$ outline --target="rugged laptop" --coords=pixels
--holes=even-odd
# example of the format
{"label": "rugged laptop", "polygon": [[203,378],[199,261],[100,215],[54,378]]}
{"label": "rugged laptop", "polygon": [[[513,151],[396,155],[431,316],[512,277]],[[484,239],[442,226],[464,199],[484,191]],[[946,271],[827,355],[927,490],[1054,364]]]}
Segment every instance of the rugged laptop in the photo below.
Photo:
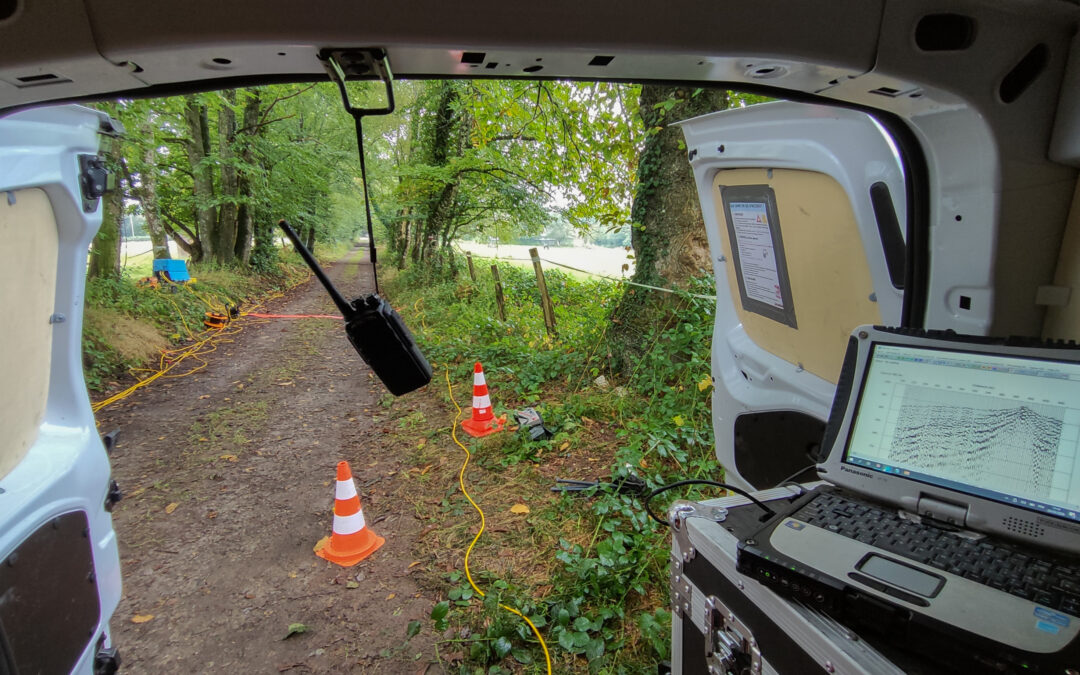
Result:
{"label": "rugged laptop", "polygon": [[1080,350],[1074,346],[861,326],[852,334],[827,428],[819,474],[834,485],[810,491],[740,546],[739,569],[780,591],[841,614],[856,624],[886,630],[914,646],[970,656],[995,669],[1060,670],[1080,665],[1077,637],[1080,627],[1080,489]]}

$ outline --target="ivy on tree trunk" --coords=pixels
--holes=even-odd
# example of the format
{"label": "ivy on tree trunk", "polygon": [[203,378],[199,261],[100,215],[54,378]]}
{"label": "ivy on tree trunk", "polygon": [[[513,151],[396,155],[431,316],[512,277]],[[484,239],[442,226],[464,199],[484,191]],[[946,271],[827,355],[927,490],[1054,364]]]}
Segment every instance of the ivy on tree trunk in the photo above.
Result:
{"label": "ivy on tree trunk", "polygon": [[[691,278],[712,271],[708,243],[696,187],[681,130],[672,123],[729,107],[728,91],[677,86],[644,85],[641,92],[639,111],[646,133],[646,141],[639,157],[636,189],[631,210],[632,243],[636,265],[631,281],[652,286],[680,288]],[[655,328],[667,321],[672,295],[629,286],[613,317],[614,325],[609,332],[611,353],[615,367],[636,361],[648,347],[648,341]]]}
{"label": "ivy on tree trunk", "polygon": [[[120,277],[121,229],[124,195],[119,179],[114,190],[102,196],[103,217],[101,226],[91,245],[88,273],[88,278]],[[118,174],[122,157],[120,142],[113,139],[106,158],[106,164],[114,175]]]}

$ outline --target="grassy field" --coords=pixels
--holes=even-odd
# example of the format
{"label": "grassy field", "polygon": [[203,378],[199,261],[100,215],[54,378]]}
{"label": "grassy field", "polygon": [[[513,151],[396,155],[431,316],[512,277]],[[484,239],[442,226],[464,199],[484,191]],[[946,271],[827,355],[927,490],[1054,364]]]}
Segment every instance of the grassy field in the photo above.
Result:
{"label": "grassy field", "polygon": [[[611,248],[581,245],[570,247],[553,246],[548,248],[537,247],[546,269],[555,268],[582,280],[596,276],[610,277],[618,279],[632,275],[634,270],[634,260],[631,253],[622,248]],[[529,252],[530,246],[520,245],[500,245],[496,247],[469,241],[456,242],[461,250],[469,252],[476,256],[509,263],[515,266],[531,269],[531,262]],[[560,264],[569,267],[559,267]]]}

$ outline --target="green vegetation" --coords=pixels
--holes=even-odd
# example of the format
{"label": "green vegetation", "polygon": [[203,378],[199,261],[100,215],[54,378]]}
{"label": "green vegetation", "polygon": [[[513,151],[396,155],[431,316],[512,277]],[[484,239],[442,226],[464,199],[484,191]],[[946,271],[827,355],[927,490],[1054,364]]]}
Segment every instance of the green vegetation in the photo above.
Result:
{"label": "green vegetation", "polygon": [[433,81],[402,86],[400,118],[392,160],[396,182],[385,181],[374,189],[376,216],[385,229],[390,258],[398,268],[418,263],[453,274],[452,240],[465,237],[494,238],[507,242],[523,235],[569,241],[573,231],[605,230],[628,222],[633,172],[643,130],[634,123],[638,86],[604,83],[535,82],[515,81]]}
{"label": "green vegetation", "polygon": [[[364,228],[361,194],[355,179],[359,171],[351,120],[341,110],[337,90],[327,82],[315,85],[276,85],[147,100],[122,100],[102,106],[125,125],[126,135],[106,143],[102,153],[120,188],[105,196],[103,225],[91,248],[86,299],[84,349],[86,380],[91,389],[100,391],[124,373],[155,367],[162,349],[188,341],[203,330],[203,315],[208,309],[220,312],[290,286],[307,275],[300,259],[281,255],[275,222],[283,217],[291,222],[309,247],[335,260],[345,250],[340,243],[350,240]],[[187,259],[195,284],[154,288],[139,283],[151,274],[153,259],[169,257],[170,242]],[[121,219],[127,215],[141,215],[153,251],[128,258],[122,255],[118,234]],[[362,89],[358,95],[361,102],[376,94]],[[375,142],[376,151],[387,147]]]}
{"label": "green vegetation", "polygon": [[[125,369],[147,366],[165,346],[199,332],[205,304],[187,289],[167,293],[133,286],[137,279],[149,275],[152,259],[168,257],[170,244],[191,262],[200,281],[193,289],[223,305],[281,285],[285,274],[278,259],[275,221],[289,219],[308,247],[319,252],[366,230],[352,119],[342,110],[338,90],[327,82],[307,85],[273,85],[146,100],[122,100],[102,105],[128,132],[101,149],[120,187],[104,198],[104,221],[91,249],[87,298],[86,363],[88,384],[98,391]],[[632,122],[636,88],[624,85],[543,82],[409,82],[396,84],[397,114],[366,120],[365,151],[371,159],[370,184],[380,240],[398,266],[419,262],[431,279],[455,274],[451,242],[456,236],[493,230],[509,236],[547,232],[564,241],[570,239],[570,224],[625,222],[640,131]],[[121,251],[120,221],[131,214],[141,216],[153,250],[129,261]],[[351,97],[360,105],[381,105],[384,93],[376,83],[351,83]],[[557,217],[552,195],[564,195],[564,214]]]}
{"label": "green vegetation", "polygon": [[[127,133],[103,148],[110,170],[118,177],[119,188],[105,197],[106,217],[91,252],[91,277],[120,275],[114,240],[120,214],[141,214],[156,258],[168,257],[167,239],[190,260],[272,272],[277,219],[288,219],[310,247],[351,237],[364,226],[356,177],[359,165],[351,121],[343,112],[336,89],[329,83],[310,85],[276,85],[146,100],[122,100],[102,106],[123,123]],[[366,90],[359,95],[361,102],[369,97]]]}
{"label": "green vegetation", "polygon": [[[720,478],[712,437],[709,358],[713,303],[690,294],[712,292],[711,264],[693,179],[675,120],[759,99],[715,91],[652,85],[484,80],[407,82],[396,85],[397,113],[364,121],[373,210],[386,288],[437,370],[430,393],[449,411],[443,373],[456,385],[455,396],[467,409],[473,362],[483,361],[499,414],[530,405],[539,409],[555,436],[535,443],[510,430],[476,443],[468,481],[487,502],[502,500],[501,512],[488,511],[490,530],[474,552],[478,583],[490,593],[481,603],[461,574],[460,558],[428,579],[446,598],[430,615],[446,660],[466,673],[541,672],[544,658],[527,626],[497,605],[502,601],[525,612],[549,640],[557,672],[632,673],[650,671],[669,653],[666,529],[650,521],[637,495],[602,489],[574,497],[549,492],[554,476],[618,483],[635,474],[652,487],[684,478]],[[311,85],[276,85],[146,101],[118,101],[109,108],[132,132],[105,152],[126,188],[108,198],[106,223],[92,250],[85,337],[88,383],[102,389],[120,372],[155,360],[160,349],[198,333],[207,305],[237,304],[296,281],[298,265],[280,260],[273,222],[290,219],[308,246],[335,258],[334,245],[366,230],[352,125],[330,83]],[[475,261],[479,281],[471,282],[453,245],[460,238],[508,242],[523,237],[569,242],[576,233],[605,246],[634,246],[637,281],[683,289],[673,295],[547,270],[547,285],[556,309],[557,336],[546,334],[532,269],[500,262],[508,321],[497,320],[488,261]],[[413,466],[401,479],[417,484],[416,517],[433,519],[440,547],[462,555],[475,531],[471,509],[450,474],[448,424],[428,410],[410,409],[382,432],[414,440]],[[120,272],[116,222],[126,209],[144,214],[156,257],[165,255],[168,237],[192,259],[198,283],[182,288],[148,289],[133,283],[146,267],[141,260],[128,276]],[[213,416],[191,433],[240,448],[246,436],[214,437],[229,420]],[[382,89],[375,83],[351,83],[359,105],[382,103]],[[399,405],[390,397],[379,402],[387,410]]]}
{"label": "green vegetation", "polygon": [[[297,255],[283,256],[274,266],[273,272],[259,275],[228,268],[197,267],[191,271],[195,282],[183,285],[165,284],[155,287],[142,283],[133,275],[87,279],[83,336],[84,375],[89,389],[102,392],[125,373],[143,375],[142,369],[156,369],[162,351],[189,342],[205,330],[203,319],[207,311],[226,313],[228,307],[246,308],[259,299],[289,287],[308,277],[307,268]],[[341,248],[327,250],[329,255],[340,255]]]}
{"label": "green vegetation", "polygon": [[[605,281],[579,281],[557,271],[547,271],[547,283],[556,307],[559,332],[555,339],[545,336],[533,273],[505,264],[500,265],[509,321],[496,320],[490,274],[479,274],[480,281],[437,282],[411,267],[389,283],[394,303],[408,312],[411,326],[435,367],[437,393],[445,400],[444,370],[456,384],[469,382],[474,360],[482,360],[498,414],[531,404],[539,409],[555,438],[531,443],[523,434],[506,432],[472,443],[477,469],[470,472],[470,486],[480,497],[508,485],[531,505],[527,530],[485,535],[476,552],[482,561],[485,547],[503,546],[537,564],[518,563],[504,573],[480,573],[479,582],[491,594],[480,602],[458,570],[440,580],[451,585],[449,597],[432,611],[435,630],[457,629],[441,648],[463,653],[462,673],[501,673],[524,667],[526,672],[543,672],[543,654],[522,621],[495,606],[499,600],[524,611],[538,626],[552,650],[556,671],[578,670],[602,673],[644,673],[669,654],[670,617],[667,608],[667,530],[648,519],[637,496],[600,490],[585,499],[548,493],[552,476],[620,481],[633,472],[652,486],[690,477],[717,478],[721,473],[714,454],[710,410],[711,383],[709,357],[713,302],[681,294],[672,313],[653,323],[646,341],[651,346],[635,367],[621,374],[609,369],[608,321],[625,289]],[[449,486],[441,510],[452,522],[452,541],[463,550],[475,531],[472,512],[455,485]],[[690,286],[696,292],[711,292],[711,278],[698,278]],[[429,439],[446,434],[445,421],[431,421]],[[472,390],[456,386],[455,397],[466,407]],[[486,566],[473,556],[474,575]],[[487,506],[489,527],[497,518]],[[689,489],[680,496],[701,494]]]}

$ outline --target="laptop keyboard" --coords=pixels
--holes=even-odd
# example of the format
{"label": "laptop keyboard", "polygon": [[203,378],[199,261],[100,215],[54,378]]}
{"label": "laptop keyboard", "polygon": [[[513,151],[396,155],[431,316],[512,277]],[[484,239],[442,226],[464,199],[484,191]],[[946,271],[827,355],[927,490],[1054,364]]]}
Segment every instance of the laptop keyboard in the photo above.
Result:
{"label": "laptop keyboard", "polygon": [[869,503],[828,492],[822,492],[791,516],[805,522],[930,566],[1006,592],[1010,594],[1074,616],[1080,616],[1080,565],[1061,564],[1028,551],[1022,552],[1000,543],[962,537],[935,527],[902,518],[894,511],[880,508]]}

